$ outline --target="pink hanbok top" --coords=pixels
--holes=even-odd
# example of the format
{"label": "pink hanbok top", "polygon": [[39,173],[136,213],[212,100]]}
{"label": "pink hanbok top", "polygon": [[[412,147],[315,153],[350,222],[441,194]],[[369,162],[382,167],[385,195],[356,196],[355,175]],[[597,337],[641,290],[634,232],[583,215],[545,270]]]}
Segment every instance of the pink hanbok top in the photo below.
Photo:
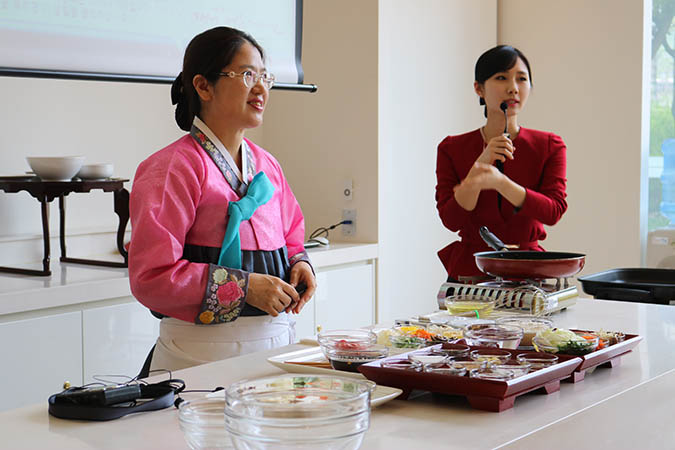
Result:
{"label": "pink hanbok top", "polygon": [[[130,200],[130,213],[132,225],[132,236],[129,252],[129,274],[132,293],[143,304],[152,310],[172,317],[192,322],[198,317],[203,302],[213,290],[212,298],[216,299],[217,284],[241,295],[238,300],[246,300],[248,275],[236,270],[222,270],[212,264],[190,262],[183,258],[184,245],[188,244],[210,247],[220,247],[226,230],[228,203],[242,198],[233,189],[211,157],[189,133],[148,158],[140,164],[136,173]],[[248,166],[264,172],[276,189],[270,200],[258,208],[250,219],[241,223],[240,229],[241,249],[273,251],[286,246],[291,262],[304,254],[304,219],[298,203],[276,159],[263,149],[245,139],[251,151],[242,153],[244,158],[248,153],[253,159]],[[235,320],[240,308],[234,313],[221,321]],[[212,313],[209,319],[196,322],[209,324],[213,317]],[[244,175],[247,183],[251,178],[251,171]],[[234,283],[228,283],[227,275]]]}

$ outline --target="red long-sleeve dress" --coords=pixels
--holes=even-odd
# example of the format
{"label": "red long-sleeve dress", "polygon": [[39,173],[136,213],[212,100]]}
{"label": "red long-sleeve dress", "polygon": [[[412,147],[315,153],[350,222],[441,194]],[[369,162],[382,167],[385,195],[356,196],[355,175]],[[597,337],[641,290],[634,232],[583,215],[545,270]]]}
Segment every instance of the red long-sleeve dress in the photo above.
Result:
{"label": "red long-sleeve dress", "polygon": [[474,211],[467,211],[458,204],[454,196],[453,187],[459,184],[467,175],[473,164],[483,151],[485,145],[479,129],[460,135],[447,137],[438,145],[436,199],[439,215],[444,225],[450,230],[459,233],[461,240],[453,242],[437,253],[450,277],[456,279],[460,276],[477,276],[484,275],[475,265],[474,253],[491,250],[483,241],[478,232],[479,228],[485,225],[506,244],[516,244],[523,250],[543,250],[538,241],[546,238],[545,225],[555,225],[567,209],[566,194],[566,146],[560,137],[552,133],[528,129],[521,127],[518,136],[512,141],[515,147],[514,160],[505,160],[504,174],[527,190],[524,205],[517,209],[505,199],[501,199],[501,210],[498,209],[498,193],[494,190],[484,190],[480,194]]}

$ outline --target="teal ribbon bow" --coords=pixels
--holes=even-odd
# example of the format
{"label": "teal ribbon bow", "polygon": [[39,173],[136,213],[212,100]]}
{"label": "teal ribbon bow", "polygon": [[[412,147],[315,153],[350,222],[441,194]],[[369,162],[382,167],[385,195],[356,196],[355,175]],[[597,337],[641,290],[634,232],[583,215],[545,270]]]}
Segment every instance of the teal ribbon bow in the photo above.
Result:
{"label": "teal ribbon bow", "polygon": [[266,203],[272,198],[275,188],[268,178],[265,173],[261,171],[255,175],[248,187],[247,194],[238,201],[229,203],[228,210],[229,217],[225,235],[219,256],[218,265],[238,269],[242,268],[240,233],[239,231],[241,222],[250,219],[258,207]]}

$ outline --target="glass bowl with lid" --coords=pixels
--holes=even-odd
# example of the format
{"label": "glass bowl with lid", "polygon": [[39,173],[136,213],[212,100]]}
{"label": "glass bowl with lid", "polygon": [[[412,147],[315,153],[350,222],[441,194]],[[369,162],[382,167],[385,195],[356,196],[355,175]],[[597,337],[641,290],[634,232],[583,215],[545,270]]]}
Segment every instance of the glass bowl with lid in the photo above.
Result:
{"label": "glass bowl with lid", "polygon": [[226,427],[236,448],[256,450],[261,449],[342,449],[355,449],[359,447],[369,426],[371,392],[375,386],[373,382],[333,376],[312,376],[296,374],[285,374],[255,380],[238,382],[228,387],[225,393],[225,419]]}
{"label": "glass bowl with lid", "polygon": [[232,443],[225,424],[225,413],[224,415],[225,402],[225,398],[202,398],[193,400],[185,401],[179,404],[178,409],[179,424],[189,448],[194,450],[201,449],[232,448]]}
{"label": "glass bowl with lid", "polygon": [[519,346],[524,347],[532,347],[532,340],[537,333],[544,330],[553,328],[554,326],[553,321],[547,318],[529,315],[519,315],[515,316],[512,316],[500,318],[496,320],[497,324],[515,325],[523,329],[523,337],[520,342]]}
{"label": "glass bowl with lid", "polygon": [[520,343],[524,333],[522,328],[513,325],[501,324],[472,324],[465,327],[464,332],[465,339],[468,345],[477,346],[493,347],[511,349],[516,349]]}

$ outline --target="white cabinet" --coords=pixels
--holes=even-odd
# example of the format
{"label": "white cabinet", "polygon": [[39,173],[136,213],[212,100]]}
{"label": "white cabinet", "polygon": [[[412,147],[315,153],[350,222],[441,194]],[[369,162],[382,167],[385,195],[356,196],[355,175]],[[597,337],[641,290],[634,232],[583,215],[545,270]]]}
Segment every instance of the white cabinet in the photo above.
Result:
{"label": "white cabinet", "polygon": [[374,324],[375,310],[374,266],[371,262],[328,268],[317,273],[317,291],[315,295],[315,324],[325,330],[358,328]]}
{"label": "white cabinet", "polygon": [[303,338],[314,335],[316,333],[315,328],[315,302],[316,294],[304,307],[300,314],[296,315],[291,315],[291,319],[296,321],[295,327],[296,337],[296,342]]}
{"label": "white cabinet", "polygon": [[82,318],[84,383],[94,382],[93,376],[98,376],[116,382],[122,381],[118,378],[106,378],[105,375],[123,375],[132,377],[138,374],[148,353],[156,341],[159,331],[159,320],[150,314],[149,310],[131,298],[131,303],[88,309],[83,311]]}
{"label": "white cabinet", "polygon": [[64,381],[70,381],[72,385],[80,385],[82,381],[82,352],[81,311],[66,313],[10,322],[0,323],[0,361],[2,361],[2,374],[0,378],[4,389],[3,400],[0,404],[0,410],[6,410],[32,403],[47,402],[48,396],[61,391]]}
{"label": "white cabinet", "polygon": [[375,316],[375,299],[374,266],[372,261],[321,268],[316,271],[317,289],[314,296],[299,315],[293,316],[296,320],[296,340],[315,335],[319,326],[322,330],[352,328],[359,328],[373,324]]}

